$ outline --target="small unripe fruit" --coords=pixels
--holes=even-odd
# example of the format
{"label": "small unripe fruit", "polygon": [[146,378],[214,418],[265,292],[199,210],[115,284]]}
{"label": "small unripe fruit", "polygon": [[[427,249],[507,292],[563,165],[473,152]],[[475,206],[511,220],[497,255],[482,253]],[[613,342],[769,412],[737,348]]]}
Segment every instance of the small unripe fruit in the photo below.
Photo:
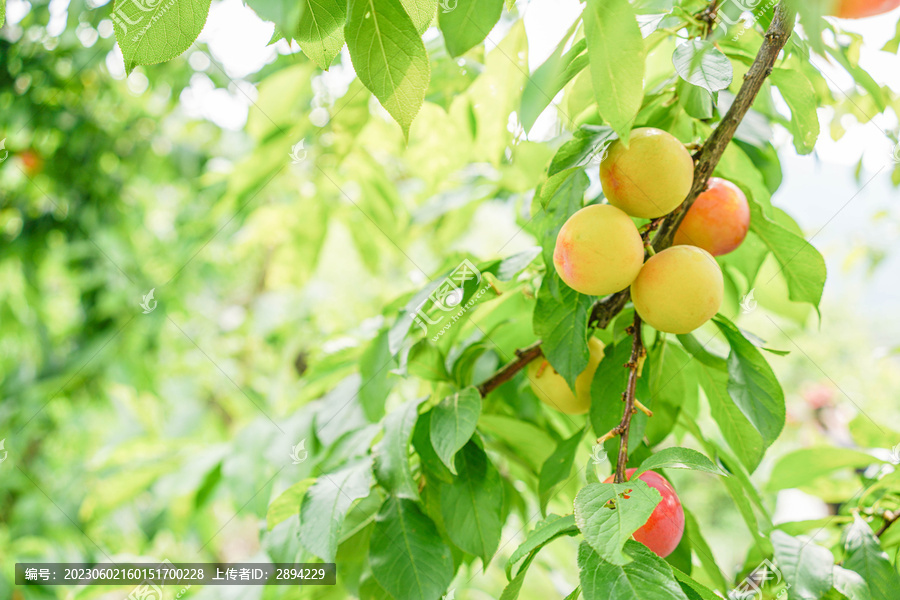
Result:
{"label": "small unripe fruit", "polygon": [[640,128],[632,131],[627,149],[621,141],[612,142],[607,156],[600,164],[600,179],[604,193],[610,203],[634,217],[643,218],[656,218],[670,213],[685,200],[693,184],[693,159],[683,144],[671,134],[655,128]]}
{"label": "small unripe fruit", "polygon": [[842,18],[847,18],[854,19],[874,16],[886,13],[900,7],[900,0],[838,0],[833,3],[833,9],[830,14]]}
{"label": "small unripe fruit", "polygon": [[659,331],[676,334],[686,334],[703,325],[719,311],[724,292],[723,276],[719,266],[707,251],[691,246],[673,246],[649,258],[631,287],[631,296],[636,310],[644,321]]}
{"label": "small unripe fruit", "polygon": [[578,211],[567,220],[558,234],[553,256],[553,260],[557,273],[568,286],[582,294],[603,296],[624,290],[633,282],[643,264],[644,250],[640,234],[631,219],[621,210],[609,205],[592,205]]}
{"label": "small unripe fruit", "polygon": [[545,358],[538,358],[530,363],[526,372],[530,385],[536,396],[547,405],[566,414],[583,414],[588,412],[591,404],[591,385],[597,368],[604,355],[604,346],[598,339],[591,337],[588,343],[590,354],[588,366],[576,379],[574,394],[564,378],[556,372]]}
{"label": "small unripe fruit", "polygon": [[750,213],[748,201],[741,189],[734,184],[721,178],[714,177],[709,180],[709,188],[700,194],[685,216],[674,237],[674,245],[691,245],[699,247],[716,256],[728,254],[738,248],[745,238],[749,229]]}
{"label": "small unripe fruit", "polygon": [[[652,513],[646,523],[633,534],[633,538],[646,546],[663,559],[673,552],[682,539],[685,523],[684,513],[679,498],[669,482],[662,476],[652,471],[647,471],[637,477],[659,492],[661,496],[661,500]],[[636,469],[626,469],[626,480],[629,480]],[[603,482],[611,484],[614,480],[613,474]]]}

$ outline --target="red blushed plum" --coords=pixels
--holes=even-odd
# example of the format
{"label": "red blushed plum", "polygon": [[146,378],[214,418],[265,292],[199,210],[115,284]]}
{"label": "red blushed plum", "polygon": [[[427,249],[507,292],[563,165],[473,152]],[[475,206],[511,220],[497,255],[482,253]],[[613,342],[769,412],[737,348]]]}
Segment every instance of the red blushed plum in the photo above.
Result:
{"label": "red blushed plum", "polygon": [[714,256],[725,255],[737,249],[746,237],[750,222],[750,213],[748,201],[744,193],[735,184],[720,178],[714,177],[709,180],[709,188],[699,196],[691,207],[678,229],[674,238],[674,245],[693,245],[705,250]]}
{"label": "red blushed plum", "polygon": [[900,0],[839,0],[833,3],[833,8],[830,14],[842,18],[854,19],[874,16],[886,13],[900,7]]}
{"label": "red blushed plum", "polygon": [[[659,492],[662,498],[645,524],[633,534],[634,539],[641,543],[663,559],[673,552],[680,542],[683,536],[685,523],[684,514],[681,503],[673,487],[664,477],[652,471],[648,471],[641,474],[638,478]],[[630,479],[636,469],[626,469],[626,480]],[[611,475],[603,483],[612,483],[615,475]]]}

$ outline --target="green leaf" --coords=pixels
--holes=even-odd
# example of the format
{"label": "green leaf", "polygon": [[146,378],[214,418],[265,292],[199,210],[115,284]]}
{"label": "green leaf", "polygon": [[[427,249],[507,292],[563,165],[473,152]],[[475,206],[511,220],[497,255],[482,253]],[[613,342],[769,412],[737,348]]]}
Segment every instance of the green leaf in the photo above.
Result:
{"label": "green leaf", "polygon": [[300,19],[296,39],[304,53],[323,70],[327,70],[344,45],[344,28],[347,18],[347,2],[342,0],[305,0],[305,9]]}
{"label": "green leaf", "polygon": [[676,90],[680,104],[688,115],[696,119],[704,120],[711,119],[714,113],[714,101],[713,94],[701,87],[693,85],[682,79],[677,82]]}
{"label": "green leaf", "polygon": [[567,169],[584,166],[591,158],[601,156],[604,151],[618,136],[612,128],[605,126],[584,125],[574,133],[573,139],[562,145],[554,157],[549,168],[549,175],[554,175]]}
{"label": "green leaf", "polygon": [[300,541],[308,551],[326,562],[334,562],[340,531],[347,511],[355,500],[368,496],[373,483],[371,460],[363,460],[333,473],[320,475],[311,487],[307,490],[300,507]]}
{"label": "green leaf", "polygon": [[247,3],[261,19],[273,22],[275,26],[272,40],[268,43],[273,44],[277,39],[285,38],[290,40],[295,34],[303,12],[308,9],[305,2],[293,0],[249,0]]}
{"label": "green leaf", "polygon": [[853,469],[864,468],[870,465],[884,462],[879,459],[863,452],[845,448],[823,446],[812,448],[804,448],[782,456],[774,466],[767,487],[771,492],[783,489],[803,487],[812,483],[817,479],[830,474],[839,469]]}
{"label": "green leaf", "polygon": [[[545,275],[539,293],[533,316],[534,331],[542,341],[542,350],[545,357],[556,371],[566,380],[570,388],[574,390],[576,377],[587,368],[589,360],[589,350],[587,341],[588,329],[588,320],[593,301],[592,297],[578,293],[560,281],[554,271]],[[559,295],[553,293],[551,284],[555,277]]]}
{"label": "green leaf", "polygon": [[859,446],[866,448],[877,448],[892,449],[900,440],[900,433],[889,428],[883,423],[877,423],[865,414],[860,413],[850,422],[849,427],[852,438]]}
{"label": "green leaf", "polygon": [[399,497],[404,498],[419,499],[418,491],[413,479],[409,458],[410,441],[418,416],[418,407],[422,400],[414,398],[389,414],[384,420],[384,434],[382,439],[373,449],[375,472],[378,481],[386,490]]}
{"label": "green leaf", "polygon": [[495,261],[481,268],[482,273],[492,273],[501,281],[510,281],[523,270],[533,263],[534,259],[541,254],[542,250],[541,246],[536,246],[517,253],[501,260]]}
{"label": "green leaf", "polygon": [[673,55],[673,62],[675,69],[681,78],[693,85],[705,89],[709,92],[714,93],[729,87],[733,79],[733,68],[730,60],[710,42],[705,40],[693,39],[678,46]]}
{"label": "green leaf", "polygon": [[411,19],[417,31],[421,35],[431,25],[438,5],[438,0],[401,0],[404,10]]}
{"label": "green leaf", "polygon": [[369,560],[374,578],[395,600],[420,600],[424,598],[437,599],[444,593],[453,578],[454,570],[450,549],[442,540],[433,521],[426,516],[414,501],[389,496],[377,516],[369,547]]}
{"label": "green leaf", "polygon": [[574,512],[575,520],[586,541],[597,551],[603,560],[616,565],[625,565],[633,560],[623,552],[623,548],[635,531],[645,524],[661,499],[659,492],[641,480],[636,479],[623,483],[599,483],[586,485],[577,495],[574,504]]}
{"label": "green leaf", "polygon": [[776,376],[761,353],[741,332],[735,325],[723,317],[717,316],[714,321],[729,342],[731,349],[728,359],[728,370],[729,374],[728,389],[729,394],[736,404],[761,435],[766,448],[775,441],[783,428],[786,414],[784,394]]}
{"label": "green leaf", "polygon": [[498,547],[503,523],[501,516],[503,501],[503,490],[499,473],[490,461],[482,448],[473,440],[466,445],[457,457],[458,477],[450,484],[442,484],[440,488],[441,511],[448,536],[454,544],[465,552],[481,557],[485,567]]}
{"label": "green leaf", "polygon": [[[630,360],[633,341],[629,338],[623,338],[611,348],[607,347],[603,358],[599,364],[591,386],[591,396],[590,419],[594,432],[597,437],[604,435],[621,422],[622,410],[622,394],[627,383],[628,371],[622,366]],[[607,447],[618,446],[618,440],[610,440]]]}
{"label": "green leaf", "polygon": [[[694,552],[699,560],[702,567],[712,581],[714,585],[723,590],[728,588],[728,584],[723,573],[716,562],[715,558],[711,549],[701,531],[698,523],[692,513],[688,509],[683,508],[685,516],[685,530],[684,535],[690,539]],[[680,576],[676,570],[675,575]],[[683,582],[680,577],[679,580]]]}
{"label": "green leaf", "polygon": [[651,469],[672,468],[690,469],[722,475],[727,475],[707,457],[696,450],[680,447],[671,447],[663,449],[644,460],[630,479],[637,477],[642,473]]}
{"label": "green leaf", "polygon": [[643,82],[645,63],[644,43],[633,9],[627,0],[588,0],[583,16],[590,61],[590,72],[594,91],[600,115],[609,123],[623,141],[627,143],[632,126],[643,100]]}
{"label": "green leaf", "polygon": [[6,0],[0,0],[0,27],[4,26],[5,20],[6,6]]}
{"label": "green leaf", "polygon": [[308,489],[316,480],[315,478],[307,478],[292,485],[271,502],[268,508],[266,517],[268,530],[272,530],[277,525],[295,514],[299,514],[300,510],[301,502]]}
{"label": "green leaf", "polygon": [[398,123],[407,137],[412,122],[423,104],[430,77],[429,63],[425,47],[413,22],[407,14],[399,0],[349,0],[349,19],[345,27],[345,35],[353,66],[359,78]]}
{"label": "green leaf", "polygon": [[[578,532],[573,515],[562,516],[551,514],[544,519],[538,522],[533,530],[527,534],[525,541],[513,552],[507,562],[506,569],[507,579],[511,578],[512,570],[516,563],[553,540],[563,535],[575,536]],[[523,572],[524,567],[518,571]]]}
{"label": "green leaf", "polygon": [[818,104],[815,92],[810,82],[802,72],[793,70],[774,68],[771,73],[770,80],[778,88],[791,111],[791,128],[795,149],[800,155],[809,154],[813,150],[820,131],[819,121],[817,111]]}
{"label": "green leaf", "polygon": [[385,403],[394,383],[394,379],[390,375],[390,367],[395,361],[389,350],[388,339],[388,330],[384,328],[369,345],[359,359],[359,368],[362,381],[359,393],[359,401],[367,418],[372,422],[378,422],[385,414]]}
{"label": "green leaf", "polygon": [[482,414],[478,426],[480,432],[491,437],[495,446],[499,445],[505,447],[519,460],[528,465],[536,473],[551,454],[555,447],[555,440],[543,429],[518,417],[495,414]]}
{"label": "green leaf", "polygon": [[698,379],[710,406],[711,414],[729,445],[743,464],[752,472],[758,466],[764,451],[764,443],[761,435],[734,402],[728,392],[728,375],[716,369],[698,362],[694,366]]}
{"label": "green leaf", "polygon": [[786,582],[790,586],[789,593],[791,597],[815,600],[822,598],[833,586],[832,572],[834,565],[834,557],[828,549],[818,545],[809,540],[803,541],[776,529],[771,535],[776,561]]}
{"label": "green leaf", "polygon": [[446,369],[445,358],[439,348],[428,341],[430,340],[423,339],[418,342],[411,348],[407,358],[407,373],[412,376],[431,381],[448,381],[450,376]]}
{"label": "green leaf", "polygon": [[675,578],[671,567],[642,544],[632,540],[627,542],[625,549],[634,560],[624,565],[616,565],[602,559],[587,542],[582,542],[579,548],[577,561],[579,566],[582,591],[585,600],[689,600]]}
{"label": "green leaf", "polygon": [[849,600],[872,600],[867,582],[856,572],[836,565],[833,569],[833,579],[834,589]]}
{"label": "green leaf", "polygon": [[197,38],[205,23],[209,12],[210,0],[159,0],[153,5],[127,0],[117,0],[112,16],[117,41],[122,51],[126,73],[130,73],[135,66],[155,64],[170,60],[180,55],[191,46]]}
{"label": "green leaf", "polygon": [[503,6],[503,0],[457,0],[456,8],[449,10],[441,10],[438,15],[439,26],[444,36],[445,44],[450,55],[454,57],[460,56],[484,40],[500,18]]}
{"label": "green leaf", "polygon": [[711,590],[707,588],[679,569],[675,567],[671,567],[675,577],[681,585],[682,589],[690,600],[721,600],[721,597],[717,595]]}
{"label": "green leaf", "polygon": [[536,555],[536,551],[533,551],[525,560],[515,577],[511,579],[501,593],[499,600],[517,600],[523,586],[525,577],[529,567]]}
{"label": "green leaf", "polygon": [[[775,256],[787,281],[790,299],[797,302],[805,302],[813,305],[818,310],[826,278],[826,264],[820,253],[807,241],[778,224],[765,215],[757,202],[750,201],[751,217],[751,230],[758,235]],[[769,281],[762,281],[763,285]]]}
{"label": "green leaf", "polygon": [[870,527],[858,514],[854,513],[854,522],[845,530],[842,541],[844,546],[845,556],[843,567],[859,574],[866,581],[872,600],[891,600],[896,598],[897,591],[900,587],[900,577],[886,554],[881,548],[878,540],[874,535]]}
{"label": "green leaf", "polygon": [[554,452],[543,465],[540,472],[538,490],[539,488],[540,507],[542,512],[546,512],[546,506],[553,494],[555,487],[568,479],[571,472],[575,456],[584,434],[584,429],[582,429],[569,438],[561,441]]}
{"label": "green leaf", "polygon": [[[520,119],[525,132],[530,131],[536,120],[568,82],[586,67],[589,61],[586,51],[587,41],[582,39],[574,43],[570,49],[562,54],[572,35],[566,35],[551,55],[528,79],[523,90],[520,111]],[[551,168],[551,174],[555,172]]]}
{"label": "green leaf", "polygon": [[673,429],[682,410],[691,410],[698,405],[699,389],[697,381],[691,378],[693,371],[687,368],[692,358],[674,343],[665,342],[650,352],[646,361],[645,372],[648,380],[650,401],[653,406],[654,418],[648,419],[645,434],[649,446],[654,446],[664,440]]}
{"label": "green leaf", "polygon": [[475,431],[477,423],[481,413],[482,401],[480,393],[473,387],[469,387],[443,399],[431,412],[430,427],[431,444],[441,461],[455,474],[454,457],[459,450],[470,440]]}

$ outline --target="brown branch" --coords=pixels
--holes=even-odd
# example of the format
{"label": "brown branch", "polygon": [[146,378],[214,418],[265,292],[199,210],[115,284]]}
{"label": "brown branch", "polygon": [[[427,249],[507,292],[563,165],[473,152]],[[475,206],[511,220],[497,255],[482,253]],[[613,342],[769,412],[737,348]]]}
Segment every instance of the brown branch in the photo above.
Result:
{"label": "brown branch", "polygon": [[[671,246],[676,231],[688,210],[700,194],[706,190],[709,179],[740,124],[752,105],[766,79],[771,73],[778,56],[792,33],[796,15],[782,0],[776,8],[774,18],[765,36],[765,40],[752,64],[734,101],[722,121],[696,155],[693,185],[685,201],[674,211],[663,219],[653,242],[653,249],[658,252]],[[629,298],[629,290],[624,290],[595,303],[592,309],[589,325],[604,329],[625,306]]]}
{"label": "brown branch", "polygon": [[894,512],[886,511],[882,516],[884,522],[875,534],[876,537],[881,537],[888,529],[892,524],[900,519],[900,510]]}
{"label": "brown branch", "polygon": [[507,381],[511,379],[515,374],[541,355],[540,340],[527,347],[515,351],[516,359],[504,366],[489,378],[476,387],[483,398],[489,393]]}
{"label": "brown branch", "polygon": [[[774,18],[756,58],[745,76],[744,81],[732,105],[721,122],[695,156],[694,182],[686,200],[672,213],[652,223],[642,234],[646,236],[658,228],[658,232],[652,242],[653,251],[658,252],[671,246],[674,235],[685,214],[700,194],[706,190],[709,179],[740,124],[752,105],[766,79],[770,74],[778,56],[792,33],[797,13],[788,8],[785,0],[781,0],[776,8]],[[530,362],[541,355],[540,341],[516,352],[517,357],[477,387],[481,395],[485,396],[512,377]],[[630,290],[626,289],[597,302],[592,306],[588,327],[605,329],[616,315],[622,311],[630,298]]]}
{"label": "brown branch", "polygon": [[617,428],[620,433],[620,441],[614,483],[624,483],[628,452],[628,441],[632,416],[636,412],[635,403],[635,397],[639,368],[645,352],[642,341],[641,330],[641,319],[636,313],[631,330],[633,337],[632,350],[629,362],[625,365],[629,370],[627,386],[624,395],[625,408],[622,420]]}

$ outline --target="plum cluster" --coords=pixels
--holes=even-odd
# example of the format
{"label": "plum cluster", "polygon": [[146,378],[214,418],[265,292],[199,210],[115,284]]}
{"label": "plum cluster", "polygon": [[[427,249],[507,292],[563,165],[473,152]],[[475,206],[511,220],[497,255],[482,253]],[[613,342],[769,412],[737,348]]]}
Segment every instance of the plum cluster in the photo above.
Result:
{"label": "plum cluster", "polygon": [[558,235],[553,257],[556,270],[565,283],[581,294],[603,296],[629,288],[635,308],[644,321],[659,331],[677,334],[690,333],[718,313],[724,292],[722,272],[714,257],[734,251],[748,234],[750,215],[747,198],[736,185],[718,178],[711,178],[708,190],[701,194],[686,215],[676,234],[674,246],[644,260],[644,243],[633,218],[654,219],[667,215],[680,206],[690,191],[693,181],[693,160],[684,145],[670,133],[654,128],[642,128],[634,131],[627,146],[619,141],[614,142],[600,166],[600,181],[609,204],[592,205],[578,211],[564,224]]}

